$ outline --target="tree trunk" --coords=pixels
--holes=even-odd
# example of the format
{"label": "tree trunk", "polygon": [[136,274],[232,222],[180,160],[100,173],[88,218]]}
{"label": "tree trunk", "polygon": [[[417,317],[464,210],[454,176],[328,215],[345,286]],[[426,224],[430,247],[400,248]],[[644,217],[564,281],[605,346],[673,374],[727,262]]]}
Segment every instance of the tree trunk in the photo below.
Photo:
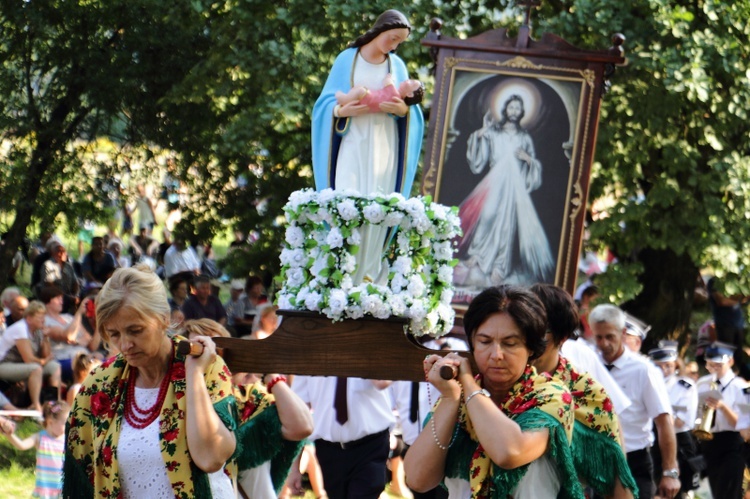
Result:
{"label": "tree trunk", "polygon": [[638,259],[645,266],[640,281],[643,286],[641,293],[632,300],[623,304],[622,309],[653,326],[643,344],[642,352],[646,353],[650,349],[656,347],[660,339],[679,339],[683,344],[688,331],[688,326],[692,311],[696,280],[699,270],[687,254],[677,255],[671,250],[658,250],[647,248],[639,252]]}
{"label": "tree trunk", "polygon": [[42,181],[53,160],[53,151],[44,144],[39,143],[35,150],[25,177],[15,210],[15,219],[10,228],[4,245],[0,247],[0,290],[7,288],[13,258],[26,235],[26,231],[35,211],[35,205],[41,186]]}

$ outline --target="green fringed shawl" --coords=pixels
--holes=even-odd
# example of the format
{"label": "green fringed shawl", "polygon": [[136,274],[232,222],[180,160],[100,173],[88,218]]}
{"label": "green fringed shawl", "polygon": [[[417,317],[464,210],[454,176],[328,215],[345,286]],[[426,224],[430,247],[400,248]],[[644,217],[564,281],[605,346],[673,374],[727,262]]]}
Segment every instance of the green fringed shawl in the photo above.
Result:
{"label": "green fringed shawl", "polygon": [[638,489],[627,462],[626,457],[619,445],[607,436],[588,427],[577,420],[574,425],[573,447],[572,453],[575,466],[584,482],[602,496],[610,496],[614,491],[615,482],[618,477],[622,486],[632,491],[634,496],[638,498]]}
{"label": "green fringed shawl", "polygon": [[267,461],[271,460],[271,476],[273,485],[277,493],[280,491],[295,459],[304,446],[304,442],[294,442],[282,439],[281,424],[276,406],[271,405],[248,421],[240,425],[236,433],[238,446],[235,456],[240,471],[249,469],[260,465]]}
{"label": "green fringed shawl", "polygon": [[[558,495],[558,499],[583,499],[584,495],[577,477],[573,463],[570,446],[565,432],[560,422],[550,415],[539,409],[531,409],[520,414],[511,416],[523,431],[532,431],[547,428],[550,436],[548,451],[549,455],[556,464],[558,469],[561,482],[561,488]],[[470,464],[472,457],[477,448],[478,443],[472,440],[467,432],[458,426],[455,440],[448,452],[446,460],[445,476],[449,478],[457,478],[469,481]],[[490,499],[506,499],[516,488],[528,469],[529,464],[513,469],[503,469],[493,464],[491,470]]]}

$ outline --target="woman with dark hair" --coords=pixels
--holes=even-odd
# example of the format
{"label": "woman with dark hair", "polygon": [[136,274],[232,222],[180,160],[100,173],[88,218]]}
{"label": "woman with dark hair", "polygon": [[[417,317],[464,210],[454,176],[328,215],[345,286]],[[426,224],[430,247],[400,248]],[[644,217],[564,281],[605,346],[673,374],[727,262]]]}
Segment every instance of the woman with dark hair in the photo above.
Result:
{"label": "woman with dark hair", "polygon": [[[313,109],[312,141],[314,174],[317,189],[354,190],[363,195],[399,192],[409,197],[420,153],[424,125],[422,113],[418,105],[422,95],[417,95],[407,103],[401,97],[393,97],[391,101],[380,104],[380,112],[372,112],[367,105],[354,101],[339,106],[336,99],[337,90],[346,93],[356,85],[375,90],[383,88],[386,76],[390,74],[396,87],[409,78],[405,63],[393,53],[409,36],[412,27],[404,14],[395,10],[388,10],[381,14],[369,30],[349,45],[336,59],[323,89]],[[373,226],[362,232],[362,241],[357,258],[359,265],[354,278],[356,284],[366,276],[376,279],[380,271],[381,256],[387,229]]]}
{"label": "woman with dark hair", "polygon": [[[406,454],[405,463],[407,485],[417,491],[430,490],[443,481],[451,498],[583,498],[583,492],[577,480],[570,449],[573,425],[572,396],[565,386],[546,375],[540,375],[529,363],[545,351],[546,316],[543,305],[533,294],[523,288],[505,285],[485,290],[472,301],[464,318],[464,326],[479,374],[475,378],[469,361],[453,352],[445,356],[429,355],[424,362],[426,378],[442,394],[428,418],[427,426]],[[450,380],[443,380],[438,373],[443,366],[457,367],[457,378]]]}
{"label": "woman with dark hair", "polygon": [[567,386],[575,401],[575,420],[572,447],[575,467],[582,482],[592,488],[601,497],[631,498],[637,494],[637,486],[628,466],[621,442],[620,424],[613,410],[614,405],[604,387],[587,372],[577,368],[560,353],[563,343],[574,335],[579,323],[577,307],[571,296],[562,288],[549,284],[535,284],[529,289],[541,300],[547,315],[547,347],[543,354],[532,362],[538,372],[547,373]]}

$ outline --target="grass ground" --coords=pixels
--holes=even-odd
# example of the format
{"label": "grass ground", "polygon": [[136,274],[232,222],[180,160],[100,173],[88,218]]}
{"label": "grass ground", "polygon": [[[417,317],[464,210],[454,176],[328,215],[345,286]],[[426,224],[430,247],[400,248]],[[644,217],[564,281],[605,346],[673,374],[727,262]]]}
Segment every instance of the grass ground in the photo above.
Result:
{"label": "grass ground", "polygon": [[[0,437],[0,497],[10,499],[30,497],[34,486],[35,450],[19,451],[12,446],[5,437]],[[40,425],[31,420],[24,420],[17,424],[16,434],[23,438],[41,430]]]}

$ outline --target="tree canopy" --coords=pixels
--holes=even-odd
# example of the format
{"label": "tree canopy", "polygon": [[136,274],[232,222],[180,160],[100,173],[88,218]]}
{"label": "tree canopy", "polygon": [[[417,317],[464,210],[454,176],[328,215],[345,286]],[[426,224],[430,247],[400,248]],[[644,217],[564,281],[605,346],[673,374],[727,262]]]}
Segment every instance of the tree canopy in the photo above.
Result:
{"label": "tree canopy", "polygon": [[[429,113],[429,55],[420,43],[433,16],[444,19],[443,32],[450,36],[471,36],[494,27],[518,27],[523,15],[509,0],[416,1],[399,7],[385,1],[255,0],[168,2],[153,0],[66,2],[51,0],[43,2],[3,1],[1,10],[0,127],[0,195],[2,210],[13,215],[8,242],[0,255],[0,269],[8,269],[13,252],[31,224],[50,223],[58,213],[87,218],[104,217],[112,186],[128,167],[140,175],[154,174],[155,166],[169,154],[191,194],[179,232],[200,241],[228,225],[259,236],[246,257],[235,255],[233,265],[244,272],[275,271],[283,230],[279,230],[281,209],[291,191],[312,185],[310,162],[310,111],[336,54],[368,28],[381,11],[396,6],[408,14],[414,27],[411,39],[398,50],[414,75],[428,82],[427,109]],[[590,200],[607,200],[606,209],[590,226],[592,247],[610,247],[620,259],[603,278],[604,292],[654,326],[658,336],[675,335],[685,328],[698,269],[709,268],[724,281],[727,293],[750,294],[750,279],[743,266],[750,257],[749,140],[750,62],[749,36],[750,0],[732,2],[665,0],[548,0],[532,17],[533,37],[550,31],[583,48],[605,50],[613,33],[623,32],[628,65],[617,70],[610,92],[604,96]]]}

